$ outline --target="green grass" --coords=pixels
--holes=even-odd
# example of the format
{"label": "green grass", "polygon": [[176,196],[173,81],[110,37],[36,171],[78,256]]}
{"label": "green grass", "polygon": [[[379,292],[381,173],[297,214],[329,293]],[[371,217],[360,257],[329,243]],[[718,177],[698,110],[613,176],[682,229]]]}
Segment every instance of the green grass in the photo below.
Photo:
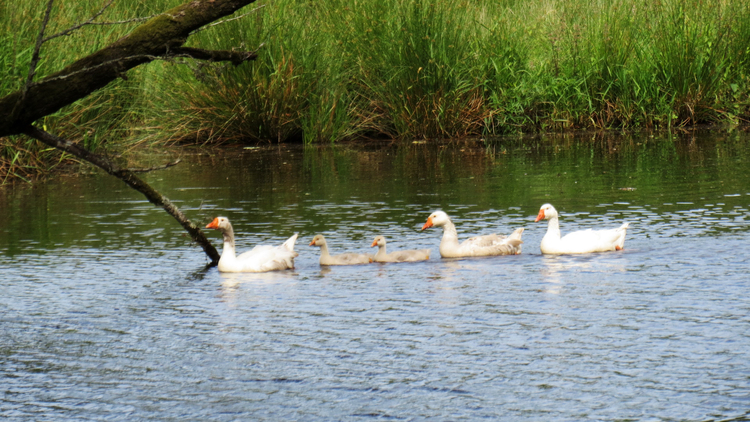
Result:
{"label": "green grass", "polygon": [[[264,6],[248,17],[204,30],[189,39],[190,46],[218,49],[258,49],[258,60],[235,67],[222,64],[155,62],[130,72],[128,80],[118,82],[39,122],[54,132],[98,149],[106,141],[126,147],[169,143],[278,142],[297,140],[308,143],[334,142],[361,137],[414,138],[429,139],[588,129],[666,129],[702,124],[741,124],[750,121],[750,9],[741,1],[667,0],[643,3],[634,0],[545,2],[500,1],[334,0],[323,2],[275,0],[258,2],[245,9]],[[17,5],[0,5],[0,95],[22,88],[44,5],[24,2]],[[129,25],[86,27],[74,35],[57,39],[44,46],[38,76],[43,76],[127,33]],[[42,150],[20,137],[0,139],[0,163],[41,168],[58,162],[54,155],[37,161],[23,158]],[[120,20],[160,12],[182,1],[178,0],[120,0],[102,17],[106,20]],[[50,34],[87,18],[102,4],[67,0],[56,6]]]}

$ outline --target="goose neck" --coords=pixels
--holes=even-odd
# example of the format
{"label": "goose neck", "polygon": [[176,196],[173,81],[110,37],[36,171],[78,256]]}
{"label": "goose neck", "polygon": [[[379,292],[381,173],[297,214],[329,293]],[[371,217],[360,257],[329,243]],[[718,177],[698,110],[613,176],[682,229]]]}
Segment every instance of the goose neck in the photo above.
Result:
{"label": "goose neck", "polygon": [[223,235],[223,253],[229,252],[234,256],[235,248],[235,239],[232,227],[230,226],[222,231]]}
{"label": "goose neck", "polygon": [[385,258],[387,254],[386,251],[386,247],[384,244],[383,246],[379,246],[378,249],[377,253],[375,255],[375,259],[381,259]]}
{"label": "goose neck", "polygon": [[556,216],[549,218],[548,224],[548,228],[546,236],[551,236],[556,238],[560,238],[561,234],[559,226],[559,220],[557,216]]}
{"label": "goose neck", "polygon": [[327,243],[323,243],[320,247],[321,253],[321,257],[330,257],[330,254],[327,245]]}
{"label": "goose neck", "polygon": [[456,228],[453,223],[450,221],[443,225],[443,235],[442,242],[447,242],[458,241],[458,237]]}

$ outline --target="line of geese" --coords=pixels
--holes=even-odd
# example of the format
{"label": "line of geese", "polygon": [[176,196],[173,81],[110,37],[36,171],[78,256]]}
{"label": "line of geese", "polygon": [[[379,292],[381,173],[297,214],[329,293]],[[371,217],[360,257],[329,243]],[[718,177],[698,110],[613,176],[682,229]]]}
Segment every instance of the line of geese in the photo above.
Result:
{"label": "line of geese", "polygon": [[[294,268],[294,258],[299,255],[293,250],[298,234],[296,233],[280,246],[259,245],[247,252],[236,256],[234,231],[227,217],[217,217],[205,227],[218,230],[223,233],[223,248],[217,269],[222,272],[264,272]],[[573,232],[561,237],[558,213],[551,204],[543,204],[534,222],[548,220],[548,229],[540,244],[541,252],[545,254],[576,254],[619,250],[623,249],[626,231],[630,223],[623,223],[618,229],[602,230],[585,230]],[[441,257],[450,258],[510,255],[521,254],[523,228],[516,229],[510,236],[493,234],[472,237],[459,243],[456,227],[444,211],[436,211],[429,216],[422,230],[434,227],[443,227],[443,235],[439,248]],[[376,236],[371,246],[379,246],[376,254],[347,253],[331,255],[324,237],[318,233],[310,242],[310,246],[321,247],[320,266],[365,264],[375,262],[415,262],[429,259],[430,249],[404,250],[386,253],[386,239],[382,236]]]}

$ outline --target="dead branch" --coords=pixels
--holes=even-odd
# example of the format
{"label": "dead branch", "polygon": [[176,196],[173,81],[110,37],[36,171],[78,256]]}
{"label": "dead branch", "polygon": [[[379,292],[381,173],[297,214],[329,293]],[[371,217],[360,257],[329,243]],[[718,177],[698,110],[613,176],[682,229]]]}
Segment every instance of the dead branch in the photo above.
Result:
{"label": "dead branch", "polygon": [[[37,119],[53,113],[103,87],[123,75],[132,68],[159,58],[169,57],[184,44],[187,38],[193,31],[232,13],[256,0],[193,0],[159,15],[138,26],[129,34],[110,45],[73,63],[62,70],[33,83],[33,73],[27,87],[0,98],[0,137],[21,133]],[[184,50],[189,57],[208,57],[212,60],[222,60],[238,63],[255,57],[253,53],[231,52],[214,54],[193,50]],[[44,38],[41,30],[40,40]]]}
{"label": "dead branch", "polygon": [[[53,113],[103,87],[118,78],[124,77],[128,70],[153,60],[186,57],[203,60],[228,61],[236,65],[257,57],[254,52],[223,51],[212,51],[182,47],[188,36],[201,27],[233,13],[256,0],[193,0],[154,17],[134,29],[131,33],[108,46],[71,64],[60,71],[34,82],[34,78],[42,44],[52,38],[66,35],[87,24],[92,24],[114,0],[109,1],[100,11],[87,21],[45,39],[44,35],[54,0],[49,0],[37,41],[26,83],[22,89],[0,98],[0,137],[17,134],[24,134],[50,146],[71,154],[100,168],[140,192],[151,202],[161,207],[180,223],[194,241],[200,245],[213,264],[217,264],[220,256],[198,226],[189,221],[181,211],[167,198],[136,176],[136,172],[143,172],[157,169],[131,169],[118,167],[105,156],[91,152],[79,145],[41,130],[31,124],[36,120]],[[179,160],[161,167],[165,168],[177,164]]]}
{"label": "dead branch", "polygon": [[187,47],[178,47],[171,50],[169,57],[187,57],[200,60],[213,61],[229,61],[235,66],[247,61],[257,59],[257,52],[221,50],[209,50]]}
{"label": "dead branch", "polygon": [[258,7],[254,8],[248,12],[235,17],[219,21],[205,26],[197,29],[190,34],[192,35],[196,33],[210,28],[219,25],[232,21],[240,19],[252,14],[268,5],[265,4]]}
{"label": "dead branch", "polygon": [[24,88],[24,93],[27,91],[35,75],[37,65],[38,65],[41,47],[44,42],[44,33],[48,24],[51,11],[54,0],[49,0],[47,6],[41,27],[37,37],[37,41],[33,52],[29,70]]}
{"label": "dead branch", "polygon": [[121,169],[104,156],[92,152],[71,141],[58,137],[33,126],[29,125],[23,130],[24,134],[48,145],[71,154],[91,163],[124,182],[132,188],[140,192],[152,203],[161,207],[177,220],[190,235],[192,239],[202,247],[207,256],[211,259],[212,263],[218,263],[220,255],[201,230],[186,217],[168,198],[162,195],[141,179],[137,177],[133,171],[128,169]]}
{"label": "dead branch", "polygon": [[[103,14],[106,10],[115,0],[109,0],[101,9],[90,18],[86,21],[71,27],[58,33],[43,39],[42,41],[43,43],[55,38],[62,36],[67,35],[84,26],[90,24],[97,18]],[[50,0],[50,4],[51,4],[53,0]]]}

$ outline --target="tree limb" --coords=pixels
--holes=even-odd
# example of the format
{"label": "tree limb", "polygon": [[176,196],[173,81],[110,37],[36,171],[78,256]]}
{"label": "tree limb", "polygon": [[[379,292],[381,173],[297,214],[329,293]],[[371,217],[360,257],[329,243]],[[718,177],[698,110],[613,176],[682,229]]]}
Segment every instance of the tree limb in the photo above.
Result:
{"label": "tree limb", "polygon": [[49,0],[47,6],[41,27],[37,37],[37,39],[33,53],[26,82],[24,86],[24,93],[27,91],[32,82],[36,72],[36,68],[38,64],[40,54],[41,46],[45,42],[44,35],[49,19],[54,0]]}
{"label": "tree limb", "polygon": [[220,25],[228,22],[243,18],[267,6],[268,5],[264,4],[253,9],[241,15],[231,18],[212,23],[197,29],[190,34],[192,35],[196,33],[210,28],[214,26]]}
{"label": "tree limb", "polygon": [[178,47],[170,50],[171,56],[184,57],[188,57],[201,60],[216,61],[229,61],[234,65],[238,65],[245,61],[253,60],[257,58],[257,52],[221,50],[209,50],[187,47]]}
{"label": "tree limb", "polygon": [[86,21],[73,26],[58,33],[50,36],[43,39],[42,42],[46,42],[50,40],[58,37],[67,35],[82,27],[86,25],[92,24],[93,21],[104,13],[109,6],[115,1],[113,0],[109,0],[99,11]]}
{"label": "tree limb", "polygon": [[140,192],[152,203],[161,207],[177,220],[190,235],[193,240],[200,245],[213,264],[218,263],[220,255],[198,226],[192,223],[169,199],[162,195],[141,179],[137,177],[133,171],[128,169],[121,169],[109,161],[106,157],[92,152],[68,140],[56,136],[30,125],[22,131],[26,135],[55,148],[62,150],[91,163],[124,182],[132,188]]}
{"label": "tree limb", "polygon": [[[0,99],[0,137],[22,133],[39,141],[89,162],[118,178],[134,189],[142,193],[150,202],[161,207],[177,220],[190,235],[192,239],[200,245],[213,264],[217,264],[220,256],[198,226],[189,221],[183,213],[167,198],[136,176],[135,172],[154,170],[119,168],[105,156],[94,153],[68,140],[55,136],[32,125],[35,120],[55,112],[105,86],[117,78],[122,77],[129,69],[156,59],[183,56],[204,60],[229,61],[236,65],[256,57],[255,52],[213,51],[182,47],[188,36],[196,30],[239,9],[256,0],[193,0],[154,17],[137,27],[128,35],[108,46],[71,64],[60,71],[34,82],[35,71],[42,43],[57,36],[65,35],[87,24],[91,24],[111,4],[111,0],[95,15],[86,22],[45,39],[44,34],[54,0],[49,0],[41,29],[39,33],[27,81],[23,88]],[[177,162],[162,167],[169,167]]]}
{"label": "tree limb", "polygon": [[[0,99],[0,137],[22,133],[37,119],[53,113],[101,88],[125,74],[129,69],[161,57],[167,57],[182,46],[191,33],[201,27],[234,12],[256,0],[193,0],[159,15],[138,26],[129,34],[110,45],[90,55],[80,59],[63,69],[29,85],[26,89],[14,92]],[[240,51],[235,54],[218,54],[213,57],[229,59],[233,64],[237,59],[250,60],[254,57],[253,53],[247,53],[243,58]]]}

